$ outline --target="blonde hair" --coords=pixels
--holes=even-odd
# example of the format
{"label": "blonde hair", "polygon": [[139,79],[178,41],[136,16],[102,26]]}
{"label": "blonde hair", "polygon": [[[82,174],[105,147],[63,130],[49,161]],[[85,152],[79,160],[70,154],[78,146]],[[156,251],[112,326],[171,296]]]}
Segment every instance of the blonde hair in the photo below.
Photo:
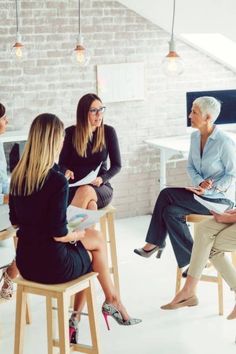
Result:
{"label": "blonde hair", "polygon": [[36,117],[32,122],[27,141],[21,158],[14,170],[12,174],[10,189],[10,193],[14,195],[20,195],[27,196],[41,189],[44,183],[49,171],[53,166],[58,155],[62,140],[62,136],[64,133],[64,126],[58,117],[52,114],[45,113]]}
{"label": "blonde hair", "polygon": [[[86,157],[87,144],[88,144],[91,133],[88,120],[88,114],[92,103],[96,100],[102,102],[100,98],[95,94],[90,93],[85,95],[79,100],[77,108],[77,121],[73,138],[73,144],[79,156]],[[96,129],[94,136],[94,141],[93,145],[92,152],[93,153],[100,151],[106,146],[105,142],[104,125],[102,120],[101,126]]]}

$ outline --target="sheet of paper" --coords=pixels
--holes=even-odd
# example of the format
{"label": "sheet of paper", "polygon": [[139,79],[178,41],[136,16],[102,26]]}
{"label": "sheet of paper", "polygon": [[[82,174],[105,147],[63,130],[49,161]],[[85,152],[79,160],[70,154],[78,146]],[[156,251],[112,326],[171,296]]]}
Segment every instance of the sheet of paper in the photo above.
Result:
{"label": "sheet of paper", "polygon": [[98,167],[94,170],[93,170],[86,176],[82,179],[74,183],[69,184],[69,187],[73,187],[89,184],[94,180],[95,180],[98,174],[100,168],[102,164],[102,162],[101,162]]}
{"label": "sheet of paper", "polygon": [[219,214],[223,214],[229,207],[229,205],[225,204],[221,204],[208,201],[205,200],[201,198],[195,194],[194,195],[194,199],[200,203],[204,206],[209,210],[211,210]]}
{"label": "sheet of paper", "polygon": [[91,210],[79,208],[71,205],[67,207],[67,214],[68,228],[72,231],[77,229],[82,230],[83,230],[99,222],[100,218],[104,215],[105,215],[106,211],[102,210]]}

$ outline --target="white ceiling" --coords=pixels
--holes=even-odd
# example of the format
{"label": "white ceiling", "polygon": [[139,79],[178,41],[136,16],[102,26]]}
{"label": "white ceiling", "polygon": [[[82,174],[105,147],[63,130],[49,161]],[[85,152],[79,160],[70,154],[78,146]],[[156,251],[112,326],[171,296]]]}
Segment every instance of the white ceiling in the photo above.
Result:
{"label": "white ceiling", "polygon": [[[236,41],[236,0],[176,0],[175,33],[179,35],[183,33],[219,33],[224,35],[230,39]],[[173,0],[121,0],[119,2],[151,21],[162,28],[169,32],[171,31],[171,26],[173,6]]]}

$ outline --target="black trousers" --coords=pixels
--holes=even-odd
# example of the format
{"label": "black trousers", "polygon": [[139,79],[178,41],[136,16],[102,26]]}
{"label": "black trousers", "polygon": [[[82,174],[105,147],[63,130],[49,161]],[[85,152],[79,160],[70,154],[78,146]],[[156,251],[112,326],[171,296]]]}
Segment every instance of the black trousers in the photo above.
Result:
{"label": "black trousers", "polygon": [[[211,215],[208,209],[194,199],[192,192],[182,188],[166,188],[160,192],[156,202],[152,217],[146,237],[146,242],[157,245],[160,247],[165,247],[167,233],[169,236],[179,268],[189,265],[192,250],[193,240],[187,224],[186,223],[186,215],[193,214]],[[203,197],[204,199],[212,201],[216,203],[223,203],[229,205],[229,209],[233,207],[234,203],[228,199],[224,198],[214,199]]]}

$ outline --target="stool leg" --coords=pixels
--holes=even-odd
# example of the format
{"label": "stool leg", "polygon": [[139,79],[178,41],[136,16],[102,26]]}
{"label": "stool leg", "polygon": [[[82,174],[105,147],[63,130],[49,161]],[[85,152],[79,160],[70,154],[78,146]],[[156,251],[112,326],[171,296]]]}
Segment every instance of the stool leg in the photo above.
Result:
{"label": "stool leg", "polygon": [[107,215],[105,214],[104,216],[100,218],[100,229],[104,238],[105,242],[107,242],[107,236],[106,225]]}
{"label": "stool leg", "polygon": [[52,299],[50,296],[46,296],[46,304],[47,322],[47,330],[48,348],[48,354],[53,354],[53,320],[52,303]]}
{"label": "stool leg", "polygon": [[58,315],[59,335],[59,340],[60,354],[70,354],[69,332],[69,322],[68,315],[69,301],[68,297],[63,294],[59,294],[57,298],[58,306]]}
{"label": "stool leg", "polygon": [[116,289],[119,295],[120,293],[119,279],[118,266],[117,256],[116,243],[115,235],[114,220],[114,213],[108,213],[107,216],[108,228],[108,232],[110,244],[111,257],[111,261],[113,269],[114,283]]}
{"label": "stool leg", "polygon": [[28,297],[26,297],[26,324],[31,324],[32,321],[31,316],[29,305]]}
{"label": "stool leg", "polygon": [[178,267],[177,266],[176,281],[176,287],[175,292],[177,293],[179,292],[181,287],[182,273],[181,269]]}
{"label": "stool leg", "polygon": [[23,286],[17,285],[16,304],[15,328],[14,352],[14,354],[23,354],[23,346],[24,332],[25,324],[26,304],[26,295],[24,292]]}
{"label": "stool leg", "polygon": [[98,329],[97,312],[97,308],[95,300],[94,280],[93,279],[89,281],[90,285],[86,290],[87,303],[89,322],[92,345],[92,351],[90,351],[94,354],[101,354],[100,339],[99,340]]}
{"label": "stool leg", "polygon": [[218,291],[218,303],[219,311],[219,315],[223,315],[223,283],[221,275],[218,273],[217,272],[217,277],[218,283],[217,281]]}

